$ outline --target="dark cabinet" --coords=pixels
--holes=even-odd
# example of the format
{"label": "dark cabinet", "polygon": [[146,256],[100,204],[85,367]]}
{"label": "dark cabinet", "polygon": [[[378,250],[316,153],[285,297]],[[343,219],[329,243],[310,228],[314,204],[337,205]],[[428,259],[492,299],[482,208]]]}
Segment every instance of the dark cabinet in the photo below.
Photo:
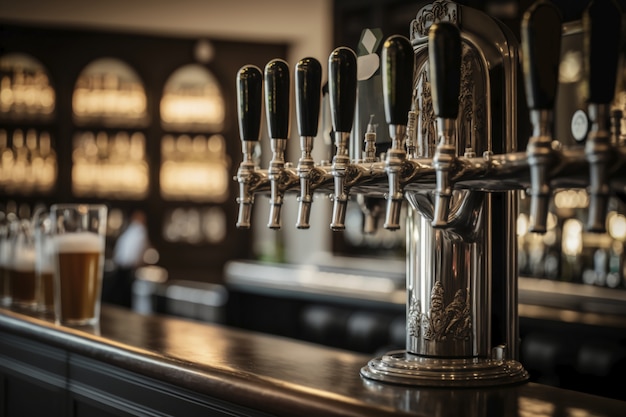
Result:
{"label": "dark cabinet", "polygon": [[194,392],[87,357],[13,335],[2,334],[0,344],[0,417],[46,416],[51,417],[94,417],[152,415],[189,416],[263,416],[267,414]]}
{"label": "dark cabinet", "polygon": [[0,416],[7,417],[16,417],[41,415],[62,417],[67,415],[66,387],[67,377],[67,354],[62,350],[24,339],[11,335],[3,334],[0,340],[0,374],[3,386]]}

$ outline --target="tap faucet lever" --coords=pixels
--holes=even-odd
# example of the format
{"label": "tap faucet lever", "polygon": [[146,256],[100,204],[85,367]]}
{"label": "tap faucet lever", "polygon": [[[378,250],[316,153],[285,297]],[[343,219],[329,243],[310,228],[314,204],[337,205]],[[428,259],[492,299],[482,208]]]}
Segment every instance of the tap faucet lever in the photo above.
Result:
{"label": "tap faucet lever", "polygon": [[528,192],[531,198],[529,230],[533,232],[542,233],[547,232],[547,219],[551,193],[551,189],[547,172],[554,159],[554,153],[551,146],[553,139],[553,112],[558,82],[562,25],[561,13],[554,4],[546,0],[538,0],[524,14],[522,24],[523,67],[527,97],[533,132],[526,149],[530,171],[531,184]]}
{"label": "tap faucet lever", "polygon": [[433,107],[437,122],[439,140],[433,160],[436,175],[435,204],[432,223],[432,227],[443,227],[447,226],[452,192],[452,187],[450,179],[450,171],[453,167],[456,157],[456,120],[458,115],[462,48],[460,32],[457,26],[450,22],[441,21],[433,24],[429,30],[428,39],[429,62]]}
{"label": "tap faucet lever", "polygon": [[348,145],[354,119],[356,105],[357,63],[356,54],[348,47],[338,47],[329,55],[328,66],[330,109],[336,153],[333,158],[332,171],[334,179],[333,212],[330,226],[332,230],[345,230],[345,219],[348,196],[346,185],[346,175],[350,161]]}
{"label": "tap faucet lever", "polygon": [[593,0],[583,13],[583,27],[585,39],[584,46],[589,49],[584,53],[588,80],[587,85],[588,111],[592,125],[585,144],[585,154],[590,167],[589,189],[589,208],[587,226],[587,231],[603,233],[606,229],[605,222],[609,197],[609,189],[607,168],[612,157],[612,151],[610,127],[610,109],[615,93],[621,33],[621,25],[622,13],[617,4],[612,1],[603,1]]}
{"label": "tap faucet lever", "polygon": [[384,228],[391,230],[397,230],[400,226],[399,222],[404,193],[401,185],[400,178],[403,164],[406,158],[406,153],[404,145],[409,112],[411,108],[413,85],[414,52],[411,43],[406,37],[399,35],[394,35],[387,38],[383,46],[382,57],[384,67],[382,76],[383,84],[383,95],[386,121],[389,127],[389,133],[392,140],[392,144],[388,151],[385,166],[389,183],[389,191],[387,197],[387,207]]}
{"label": "tap faucet lever", "polygon": [[237,174],[237,180],[239,184],[239,197],[237,201],[239,205],[238,220],[236,226],[243,229],[250,228],[251,211],[254,200],[254,196],[250,189],[253,174],[255,170],[255,164],[253,158],[254,148],[259,142],[262,106],[262,88],[263,76],[261,70],[253,65],[247,65],[238,70],[236,87],[238,106],[237,105],[240,136],[242,143],[243,160],[240,164]]}
{"label": "tap faucet lever", "polygon": [[268,172],[271,186],[270,203],[270,210],[268,227],[272,229],[281,229],[281,211],[284,193],[281,189],[281,180],[284,173],[285,161],[285,152],[289,134],[290,100],[290,84],[289,67],[286,61],[279,59],[273,59],[265,66],[265,94],[266,114],[271,144],[272,156]]}
{"label": "tap faucet lever", "polygon": [[299,206],[296,228],[303,229],[309,229],[310,210],[312,199],[310,180],[311,171],[314,167],[314,161],[311,155],[314,144],[314,139],[317,135],[321,100],[321,84],[322,68],[320,63],[317,59],[309,57],[301,60],[296,64],[295,73],[296,113],[301,145],[301,157],[298,164],[298,172],[300,180],[300,194],[298,198]]}

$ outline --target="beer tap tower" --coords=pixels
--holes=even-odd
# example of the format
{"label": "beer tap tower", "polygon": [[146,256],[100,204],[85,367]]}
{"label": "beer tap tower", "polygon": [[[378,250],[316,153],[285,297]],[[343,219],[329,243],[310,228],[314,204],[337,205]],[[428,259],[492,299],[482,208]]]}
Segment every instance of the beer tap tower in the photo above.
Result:
{"label": "beer tap tower", "polygon": [[[626,148],[619,140],[619,125],[610,134],[608,121],[615,90],[621,11],[610,1],[593,1],[585,13],[589,111],[594,124],[584,146],[563,146],[551,134],[560,53],[561,19],[558,9],[547,0],[539,0],[525,13],[522,29],[523,62],[527,107],[521,104],[520,46],[511,32],[498,21],[477,10],[448,1],[437,0],[422,6],[410,26],[410,39],[400,35],[389,36],[383,47],[383,85],[385,112],[392,144],[383,160],[376,157],[369,137],[365,159],[350,160],[348,147],[356,100],[356,56],[345,46],[332,51],[328,61],[330,104],[336,152],[332,164],[315,164],[310,157],[318,119],[320,94],[320,64],[311,57],[296,64],[296,98],[302,153],[297,170],[285,164],[283,156],[289,124],[288,69],[285,61],[271,61],[265,68],[265,104],[274,157],[267,171],[255,166],[250,156],[255,142],[259,140],[262,80],[260,69],[247,65],[238,72],[239,115],[244,157],[236,178],[240,185],[238,227],[249,227],[254,194],[270,194],[270,228],[280,227],[280,207],[284,193],[297,192],[300,205],[298,227],[307,229],[312,192],[329,193],[333,202],[332,230],[343,230],[346,207],[351,194],[388,199],[384,227],[399,230],[401,205],[408,202],[406,265],[407,281],[406,348],[370,360],[360,371],[367,380],[421,386],[485,386],[524,382],[529,376],[520,363],[517,300],[517,246],[516,225],[519,195],[526,189],[531,198],[532,228],[544,233],[552,188],[589,187],[591,203],[589,231],[603,230],[606,200],[612,192],[625,190]],[[533,124],[533,135],[518,142],[523,121]]]}

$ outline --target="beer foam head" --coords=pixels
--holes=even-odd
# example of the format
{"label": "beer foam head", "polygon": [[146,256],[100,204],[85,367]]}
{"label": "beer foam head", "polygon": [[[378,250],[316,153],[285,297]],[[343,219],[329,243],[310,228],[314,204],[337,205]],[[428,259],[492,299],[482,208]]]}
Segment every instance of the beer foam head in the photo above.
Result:
{"label": "beer foam head", "polygon": [[34,271],[35,267],[35,253],[34,249],[30,248],[23,248],[19,250],[16,250],[14,254],[13,265],[13,269],[20,271]]}
{"label": "beer foam head", "polygon": [[54,236],[54,244],[55,252],[60,253],[74,253],[97,252],[103,252],[105,244],[103,237],[95,233],[87,232],[79,232],[75,233],[62,234]]}

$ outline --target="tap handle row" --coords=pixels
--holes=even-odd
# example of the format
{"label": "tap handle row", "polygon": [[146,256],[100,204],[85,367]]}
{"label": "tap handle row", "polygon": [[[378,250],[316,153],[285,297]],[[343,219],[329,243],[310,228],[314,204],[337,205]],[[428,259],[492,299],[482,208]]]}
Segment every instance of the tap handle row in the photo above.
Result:
{"label": "tap handle row", "polygon": [[559,71],[562,22],[560,11],[554,4],[547,0],[537,0],[524,14],[521,27],[523,68],[526,88],[526,97],[534,132],[527,145],[527,152],[531,183],[528,192],[531,200],[529,230],[541,234],[547,232],[547,221],[551,192],[548,170],[553,164],[554,159],[552,126]]}
{"label": "tap handle row", "polygon": [[389,125],[397,125],[406,126],[408,123],[408,114],[411,108],[412,98],[412,91],[414,60],[415,55],[412,46],[406,37],[399,35],[394,35],[386,39],[382,52],[383,70],[382,76],[384,105],[386,121]]}
{"label": "tap handle row", "polygon": [[295,71],[295,88],[297,119],[299,132],[300,137],[313,137],[317,136],[321,98],[321,86],[322,68],[320,62],[314,58],[307,57],[301,60],[296,64]]}
{"label": "tap handle row", "polygon": [[357,58],[355,53],[350,48],[344,47],[339,47],[334,50],[329,57],[328,64],[329,90],[329,100],[333,130],[336,132],[341,132],[346,133],[352,130],[356,105],[357,75]]}
{"label": "tap handle row", "polygon": [[260,69],[253,65],[246,65],[240,69],[237,75],[237,85],[238,113],[240,137],[243,142],[259,142],[262,106],[262,93],[263,75]]}

